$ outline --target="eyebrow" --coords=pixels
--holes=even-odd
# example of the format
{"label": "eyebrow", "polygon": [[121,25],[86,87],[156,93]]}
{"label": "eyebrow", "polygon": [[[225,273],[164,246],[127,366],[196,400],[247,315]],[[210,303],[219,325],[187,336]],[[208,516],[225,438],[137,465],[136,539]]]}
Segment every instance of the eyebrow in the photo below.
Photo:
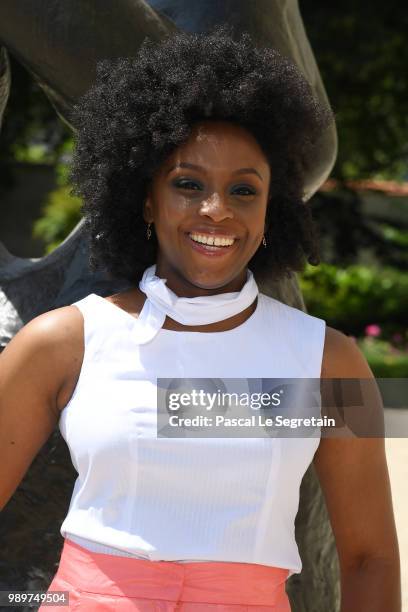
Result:
{"label": "eyebrow", "polygon": [[[186,162],[181,162],[173,166],[168,170],[167,175],[173,170],[177,168],[185,168],[202,171],[206,172],[205,168],[201,166],[194,164]],[[232,174],[236,175],[241,174],[246,174],[250,173],[255,174],[263,181],[263,178],[255,168],[249,167],[245,167],[247,168],[242,168],[235,170]]]}

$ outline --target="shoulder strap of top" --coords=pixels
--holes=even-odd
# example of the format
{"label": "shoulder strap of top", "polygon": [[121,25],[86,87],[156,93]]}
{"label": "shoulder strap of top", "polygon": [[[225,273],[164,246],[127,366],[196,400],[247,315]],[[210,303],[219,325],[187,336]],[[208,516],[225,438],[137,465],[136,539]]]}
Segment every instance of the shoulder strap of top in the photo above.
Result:
{"label": "shoulder strap of top", "polygon": [[89,294],[83,298],[76,301],[71,304],[77,306],[81,311],[81,312],[85,314],[89,309],[93,307],[95,300],[95,294],[91,293],[92,294]]}
{"label": "shoulder strap of top", "polygon": [[91,293],[85,297],[70,304],[75,306],[81,311],[84,321],[84,339],[87,346],[92,344],[94,350],[101,345],[106,337],[111,337],[122,325],[130,329],[135,320],[132,316],[97,294]]}
{"label": "shoulder strap of top", "polygon": [[273,329],[277,340],[288,348],[293,359],[302,364],[304,375],[309,378],[320,378],[324,348],[326,328],[325,320],[288,305],[264,294],[263,299],[265,303],[268,329]]}
{"label": "shoulder strap of top", "polygon": [[76,306],[82,314],[83,320],[84,345],[85,349],[83,362],[83,366],[92,358],[96,356],[104,340],[105,333],[110,333],[109,328],[110,320],[98,296],[94,294],[90,294],[85,297],[70,304]]}
{"label": "shoulder strap of top", "polygon": [[99,312],[98,305],[96,302],[94,294],[90,294],[85,297],[72,303],[72,305],[76,306],[81,312],[83,316],[84,321],[84,325],[85,337],[90,333],[94,326],[92,323],[96,321],[100,315]]}

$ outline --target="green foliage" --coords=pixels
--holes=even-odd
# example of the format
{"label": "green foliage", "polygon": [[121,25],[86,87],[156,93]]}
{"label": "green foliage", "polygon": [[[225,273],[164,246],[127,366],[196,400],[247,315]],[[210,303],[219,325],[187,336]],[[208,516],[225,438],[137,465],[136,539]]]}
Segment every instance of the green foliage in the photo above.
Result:
{"label": "green foliage", "polygon": [[375,0],[369,3],[359,0],[331,3],[324,0],[302,0],[300,6],[306,29],[332,106],[335,111],[339,137],[339,153],[333,175],[341,179],[356,179],[369,177],[405,179],[408,166],[408,114],[406,108],[408,93],[408,47],[406,43],[406,33],[408,29],[408,14],[405,3],[400,0],[390,0],[386,2]]}
{"label": "green foliage", "polygon": [[54,160],[54,155],[49,153],[45,144],[43,143],[38,143],[25,146],[19,145],[14,145],[10,147],[11,152],[15,161],[23,163],[30,163],[34,164],[39,163],[52,163]]}
{"label": "green foliage", "polygon": [[387,267],[378,269],[360,265],[352,265],[344,269],[328,264],[322,264],[317,267],[307,266],[304,273],[299,276],[300,285],[308,311],[313,315],[324,319],[329,325],[341,330],[345,333],[357,336],[362,335],[366,326],[370,324],[381,325],[384,338],[405,329],[407,325],[408,299],[408,275],[393,268]]}
{"label": "green foliage", "polygon": [[50,193],[42,209],[42,215],[33,225],[33,237],[42,239],[45,244],[45,254],[52,252],[67,236],[75,227],[79,222],[81,218],[81,199],[75,196],[71,195],[71,187],[68,183],[68,177],[69,167],[66,161],[69,157],[73,148],[73,142],[72,137],[61,144],[61,157],[62,161],[55,166],[56,176],[57,188]]}
{"label": "green foliage", "polygon": [[383,232],[384,239],[388,242],[402,247],[408,247],[408,231],[397,228],[392,226],[387,223],[381,224],[381,228]]}
{"label": "green foliage", "polygon": [[376,378],[408,378],[408,332],[407,323],[408,301],[408,275],[393,268],[387,267],[377,269],[360,265],[353,265],[346,268],[340,268],[326,263],[316,267],[308,266],[303,274],[299,276],[300,285],[308,312],[325,320],[327,324],[349,335],[357,336],[356,341]]}
{"label": "green foliage", "polygon": [[54,250],[67,236],[75,227],[81,219],[81,200],[74,196],[70,196],[70,186],[61,186],[50,193],[42,210],[42,216],[33,225],[33,236],[42,239],[45,244],[45,253],[47,254]]}
{"label": "green foliage", "polygon": [[366,358],[374,375],[378,378],[386,378],[390,377],[399,378],[408,378],[408,348],[406,345],[404,349],[399,349],[395,347],[390,343],[377,338],[366,337],[358,340],[358,346],[362,351]]}
{"label": "green foliage", "polygon": [[[41,88],[31,77],[24,67],[10,54],[11,78],[10,96],[8,101],[0,134],[0,163],[12,160],[33,163],[56,163],[62,146],[65,140],[71,137],[70,130],[60,119]],[[4,180],[0,173],[0,186]]]}

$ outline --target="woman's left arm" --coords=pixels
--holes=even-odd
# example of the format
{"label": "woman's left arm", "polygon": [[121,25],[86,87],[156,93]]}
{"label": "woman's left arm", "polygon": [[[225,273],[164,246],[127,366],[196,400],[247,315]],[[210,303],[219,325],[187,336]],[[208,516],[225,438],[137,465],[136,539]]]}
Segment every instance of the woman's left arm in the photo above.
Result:
{"label": "woman's left arm", "polygon": [[[321,485],[336,543],[341,575],[341,612],[401,612],[401,591],[399,551],[385,450],[384,437],[370,438],[350,437],[322,437],[313,461]],[[352,339],[332,328],[327,327],[321,378],[374,378],[365,358]]]}

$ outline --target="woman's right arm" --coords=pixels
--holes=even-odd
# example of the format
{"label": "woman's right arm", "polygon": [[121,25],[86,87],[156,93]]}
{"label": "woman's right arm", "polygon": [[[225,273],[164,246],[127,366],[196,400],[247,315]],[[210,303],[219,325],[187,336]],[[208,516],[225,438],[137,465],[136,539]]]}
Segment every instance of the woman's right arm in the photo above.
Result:
{"label": "woman's right arm", "polygon": [[3,509],[18,487],[34,459],[55,428],[60,416],[59,396],[77,364],[78,333],[83,324],[82,313],[74,306],[66,306],[45,313],[36,317],[19,330],[0,355],[0,511]]}

